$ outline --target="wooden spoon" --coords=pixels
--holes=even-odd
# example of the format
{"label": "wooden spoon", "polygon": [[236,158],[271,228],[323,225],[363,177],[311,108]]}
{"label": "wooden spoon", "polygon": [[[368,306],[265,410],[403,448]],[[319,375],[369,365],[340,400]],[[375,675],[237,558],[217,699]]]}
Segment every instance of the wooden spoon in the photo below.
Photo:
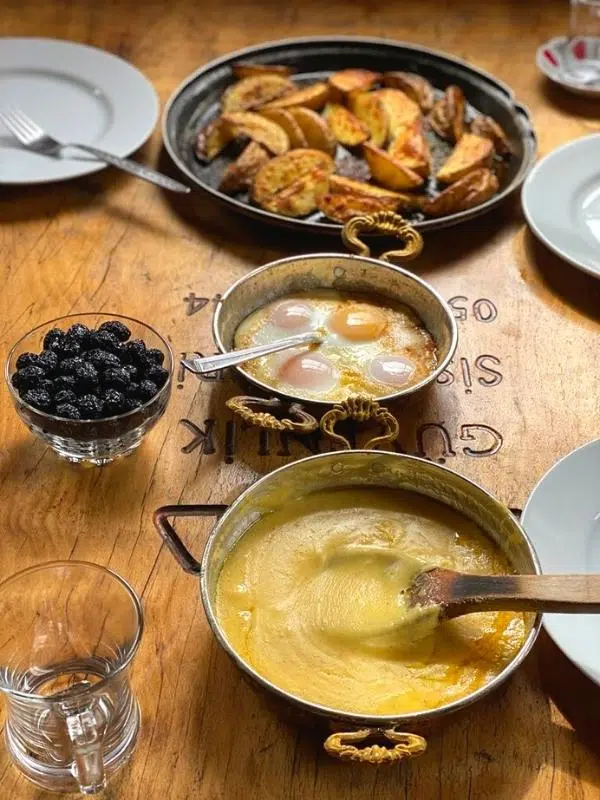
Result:
{"label": "wooden spoon", "polygon": [[600,574],[546,575],[488,575],[466,574],[440,568],[434,568],[420,573],[414,578],[406,592],[408,608],[439,606],[440,610],[440,619],[451,618],[475,612],[505,610],[562,613],[600,613]]}

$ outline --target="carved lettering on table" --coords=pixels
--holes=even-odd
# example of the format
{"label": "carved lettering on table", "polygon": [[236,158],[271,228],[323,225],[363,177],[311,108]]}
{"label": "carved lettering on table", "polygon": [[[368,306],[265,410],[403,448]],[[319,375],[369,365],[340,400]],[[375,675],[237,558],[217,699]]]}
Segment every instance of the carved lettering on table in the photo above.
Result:
{"label": "carved lettering on table", "polygon": [[460,432],[460,439],[463,441],[469,441],[477,443],[478,447],[466,446],[462,448],[464,454],[473,457],[488,457],[497,454],[501,448],[503,443],[503,438],[501,434],[493,428],[484,424],[472,424],[468,425],[461,425]]}
{"label": "carved lettering on table", "polygon": [[471,364],[466,357],[460,357],[457,362],[456,358],[450,362],[450,366],[438,376],[437,383],[442,386],[452,385],[459,376],[462,380],[465,393],[471,394],[474,381],[485,388],[491,388],[500,384],[503,379],[503,374],[498,369],[494,369],[491,365],[495,367],[502,366],[499,357],[489,354],[483,354],[476,357]]}
{"label": "carved lettering on table", "polygon": [[185,445],[181,449],[182,453],[189,454],[199,447],[201,453],[208,455],[216,452],[213,432],[216,420],[212,419],[207,419],[204,421],[205,429],[203,430],[189,419],[183,418],[179,422],[193,434],[193,438]]}
{"label": "carved lettering on table", "polygon": [[[204,419],[203,428],[185,417],[179,421],[193,436],[180,450],[187,455],[197,451],[202,455],[222,454],[224,463],[233,464],[238,454],[240,432],[244,434],[244,448],[261,457],[300,458],[333,450],[332,445],[318,430],[306,435],[301,435],[289,432],[276,432],[258,428],[230,419],[220,426],[215,418]],[[499,452],[503,444],[503,436],[491,426],[482,423],[462,424],[457,432],[451,432],[445,422],[427,422],[419,426],[415,432],[416,448],[414,455],[442,463],[460,453],[473,458],[491,457]],[[344,434],[354,447],[356,443],[355,423],[344,427]],[[395,452],[411,454],[397,441],[392,444]]]}
{"label": "carved lettering on table", "polygon": [[211,298],[202,297],[198,297],[192,292],[182,299],[186,305],[185,312],[187,316],[191,316],[204,308],[209,302]]}
{"label": "carved lettering on table", "polygon": [[466,321],[470,314],[477,322],[488,323],[494,322],[498,315],[498,310],[493,301],[487,298],[479,298],[472,302],[465,296],[460,295],[449,298],[448,303],[453,310],[455,318],[460,321]]}
{"label": "carved lettering on table", "polygon": [[416,436],[417,450],[416,455],[423,458],[427,458],[427,452],[425,446],[426,433],[428,438],[431,442],[437,440],[438,445],[441,446],[441,457],[437,459],[443,464],[447,458],[457,455],[452,448],[451,438],[446,428],[443,423],[427,423],[422,425],[417,429]]}

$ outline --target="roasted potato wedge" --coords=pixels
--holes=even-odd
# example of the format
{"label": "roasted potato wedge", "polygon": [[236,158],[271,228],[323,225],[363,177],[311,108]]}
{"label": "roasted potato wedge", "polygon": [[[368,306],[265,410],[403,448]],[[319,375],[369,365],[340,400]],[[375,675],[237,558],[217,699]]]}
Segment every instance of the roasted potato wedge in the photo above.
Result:
{"label": "roasted potato wedge", "polygon": [[378,73],[363,69],[354,69],[350,68],[339,71],[330,76],[328,80],[331,99],[336,102],[343,102],[350,93],[356,91],[365,92],[369,90],[375,83],[381,79],[381,73]]}
{"label": "roasted potato wedge", "polygon": [[480,168],[469,173],[440,193],[437,197],[425,200],[422,207],[423,212],[429,216],[443,216],[467,210],[483,203],[495,194],[499,187],[499,181],[495,174],[489,168]]}
{"label": "roasted potato wedge", "polygon": [[440,137],[456,143],[461,137],[464,131],[464,119],[465,99],[462,91],[458,86],[448,86],[445,92],[444,97],[435,103],[430,114],[429,119],[432,128]]}
{"label": "roasted potato wedge", "polygon": [[366,142],[363,146],[363,151],[374,180],[386,188],[397,191],[411,190],[420,187],[423,183],[423,178],[411,169],[396,161],[386,152]]}
{"label": "roasted potato wedge", "polygon": [[297,107],[303,107],[315,110],[320,110],[328,100],[329,94],[328,84],[319,82],[292,92],[265,104],[265,108],[284,108],[289,109]]}
{"label": "roasted potato wedge", "polygon": [[305,138],[309,148],[320,150],[332,156],[336,153],[336,141],[326,121],[317,113],[310,109],[302,107],[299,107],[288,110],[300,128]]}
{"label": "roasted potato wedge", "polygon": [[270,210],[274,208],[274,199],[280,192],[289,187],[301,178],[316,171],[328,175],[333,172],[335,165],[333,159],[322,151],[311,149],[298,149],[272,159],[259,169],[254,180],[251,193],[254,200],[261,206]]}
{"label": "roasted potato wedge", "polygon": [[245,190],[250,187],[258,171],[266,162],[270,160],[270,155],[261,145],[252,140],[246,147],[234,163],[230,164],[225,171],[220,182],[219,189],[226,194],[233,194]]}
{"label": "roasted potato wedge", "polygon": [[357,180],[346,178],[333,173],[329,178],[329,195],[346,194],[383,200],[396,210],[416,210],[421,208],[424,197],[416,194],[394,192],[372,184]]}
{"label": "roasted potato wedge", "polygon": [[389,155],[394,159],[423,177],[427,177],[431,170],[431,156],[430,149],[424,134],[422,122],[420,118],[397,135],[388,148]]}
{"label": "roasted potato wedge", "polygon": [[348,99],[349,106],[354,115],[368,128],[370,135],[369,141],[377,147],[382,147],[387,140],[388,130],[388,120],[382,100],[375,92],[358,92],[356,91],[349,94]]}
{"label": "roasted potato wedge", "polygon": [[429,81],[417,74],[413,73],[397,71],[383,73],[383,82],[386,87],[398,89],[402,91],[412,100],[418,104],[424,113],[429,113],[434,105],[435,97],[433,88]]}
{"label": "roasted potato wedge", "polygon": [[470,129],[471,133],[488,138],[493,142],[495,150],[498,154],[503,156],[508,155],[513,151],[509,140],[501,126],[492,118],[483,114],[480,114],[470,123]]}
{"label": "roasted potato wedge", "polygon": [[437,173],[437,180],[443,183],[453,183],[475,169],[490,165],[494,154],[494,148],[491,140],[471,133],[464,133],[449,157]]}
{"label": "roasted potato wedge", "polygon": [[370,134],[368,128],[350,111],[345,106],[335,103],[331,103],[326,106],[324,114],[325,119],[336,140],[341,144],[348,147],[353,147],[362,143],[368,139]]}
{"label": "roasted potato wedge", "polygon": [[232,65],[233,76],[237,79],[241,79],[249,77],[272,74],[286,77],[291,75],[295,70],[289,66],[243,62],[238,62]]}
{"label": "roasted potato wedge", "polygon": [[357,195],[349,193],[339,194],[327,193],[318,198],[317,203],[318,209],[333,221],[344,223],[356,215],[371,214],[385,210],[394,211],[398,210],[399,204],[394,198],[372,197],[365,195]]}
{"label": "roasted potato wedge", "polygon": [[319,198],[327,192],[329,173],[320,169],[316,168],[304,174],[278,193],[269,198],[263,207],[272,212],[292,217],[306,216],[316,210],[318,206]]}
{"label": "roasted potato wedge", "polygon": [[233,137],[245,136],[259,143],[274,155],[281,155],[289,150],[290,142],[287,133],[277,124],[257,113],[251,112],[237,112],[222,115],[223,121],[230,127]]}
{"label": "roasted potato wedge", "polygon": [[224,92],[221,102],[223,113],[229,113],[250,110],[266,104],[286,94],[293,92],[296,88],[294,83],[287,77],[274,74],[264,74],[244,78],[231,86]]}
{"label": "roasted potato wedge", "polygon": [[198,132],[195,144],[195,153],[200,160],[206,161],[210,161],[216,157],[232,139],[233,135],[229,126],[224,123],[221,116],[208,124]]}
{"label": "roasted potato wedge", "polygon": [[290,141],[290,149],[303,148],[308,147],[308,142],[301,128],[290,111],[284,109],[273,108],[269,109],[260,109],[258,113],[274,122],[284,129],[288,136]]}
{"label": "roasted potato wedge", "polygon": [[386,88],[374,92],[381,100],[388,119],[388,129],[390,138],[394,138],[408,126],[412,125],[421,116],[420,107],[403,92],[396,89]]}

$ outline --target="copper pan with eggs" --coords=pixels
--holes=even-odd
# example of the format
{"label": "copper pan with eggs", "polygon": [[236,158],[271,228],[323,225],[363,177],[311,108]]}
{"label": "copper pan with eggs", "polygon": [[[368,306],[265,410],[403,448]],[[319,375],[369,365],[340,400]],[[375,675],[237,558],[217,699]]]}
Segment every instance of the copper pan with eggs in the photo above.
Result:
{"label": "copper pan with eggs", "polygon": [[[321,253],[286,258],[264,265],[240,279],[225,292],[216,306],[213,321],[213,338],[221,354],[265,344],[310,331],[319,331],[323,337],[321,344],[297,347],[260,358],[235,367],[247,380],[263,390],[301,403],[329,407],[351,396],[361,396],[381,402],[393,401],[431,385],[450,362],[457,344],[457,324],[447,304],[427,282],[399,266],[421,253],[422,236],[399,216],[389,211],[367,216],[355,217],[343,227],[343,242],[352,252],[347,254]],[[396,236],[401,246],[376,258],[369,257],[369,248],[360,237],[376,232]]]}

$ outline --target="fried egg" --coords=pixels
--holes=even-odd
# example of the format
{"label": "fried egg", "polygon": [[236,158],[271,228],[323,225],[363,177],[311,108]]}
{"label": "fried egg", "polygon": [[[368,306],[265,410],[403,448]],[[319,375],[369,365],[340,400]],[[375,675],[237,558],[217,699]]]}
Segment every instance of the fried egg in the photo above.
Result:
{"label": "fried egg", "polygon": [[248,362],[243,366],[246,372],[276,390],[314,401],[339,401],[353,394],[381,397],[416,384],[429,375],[438,366],[435,342],[418,317],[409,307],[374,295],[341,292],[324,289],[292,294],[280,298],[256,310],[242,321],[234,335],[234,348],[240,349],[278,341],[296,334],[318,329],[324,336],[320,345],[293,348]]}

